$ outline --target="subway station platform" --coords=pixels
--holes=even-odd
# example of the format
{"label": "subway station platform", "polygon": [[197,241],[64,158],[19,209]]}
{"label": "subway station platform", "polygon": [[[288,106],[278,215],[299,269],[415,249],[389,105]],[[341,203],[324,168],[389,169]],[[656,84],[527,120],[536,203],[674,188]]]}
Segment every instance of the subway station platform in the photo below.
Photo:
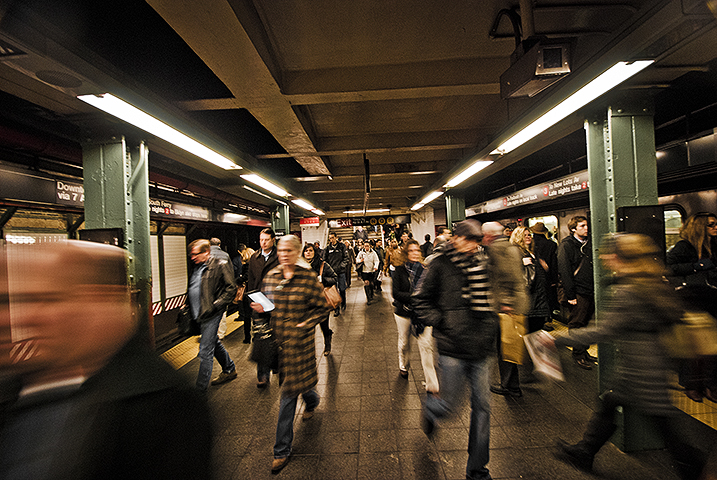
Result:
{"label": "subway station platform", "polygon": [[[295,418],[292,460],[278,475],[271,475],[272,451],[280,397],[278,378],[272,377],[271,385],[265,390],[256,388],[256,366],[247,360],[251,345],[244,344],[241,322],[230,320],[234,329],[223,342],[237,366],[238,379],[222,385],[209,388],[208,399],[214,413],[216,430],[213,451],[216,478],[221,480],[268,479],[453,480],[464,479],[467,456],[469,409],[467,399],[452,420],[439,423],[431,441],[420,429],[421,404],[425,399],[424,379],[415,339],[412,339],[411,368],[408,381],[399,377],[397,359],[397,334],[391,306],[390,282],[385,282],[382,297],[367,307],[362,286],[355,278],[348,291],[348,309],[337,318],[331,317],[331,328],[335,331],[331,356],[323,357],[323,337],[317,326],[316,339],[321,403],[312,419],[302,421],[303,401],[299,402]],[[559,437],[571,442],[578,441],[595,405],[597,370],[581,370],[571,362],[569,352],[565,351],[563,360],[566,382],[547,380],[522,385],[523,397],[516,399],[491,394],[492,409],[489,470],[494,479],[588,479],[673,480],[678,478],[665,450],[625,454],[609,443],[597,454],[593,474],[584,473],[554,458],[553,446]],[[715,445],[715,430],[687,416],[690,430],[708,445]],[[179,369],[193,381],[196,377],[199,363],[196,357]],[[214,377],[220,372],[215,363]]]}

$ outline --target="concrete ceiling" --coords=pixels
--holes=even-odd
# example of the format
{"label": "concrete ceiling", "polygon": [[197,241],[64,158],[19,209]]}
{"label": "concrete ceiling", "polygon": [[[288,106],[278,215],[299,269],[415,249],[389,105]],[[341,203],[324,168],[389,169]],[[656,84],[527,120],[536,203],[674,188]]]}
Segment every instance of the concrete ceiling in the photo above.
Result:
{"label": "concrete ceiling", "polygon": [[[643,90],[660,90],[685,73],[703,68],[717,56],[717,24],[703,1],[614,1],[532,2],[535,35],[572,38],[574,73],[533,98],[501,99],[499,77],[509,68],[516,41],[512,24],[502,10],[520,11],[516,2],[490,0],[436,1],[234,0],[131,0],[109,10],[87,1],[71,0],[72,8],[44,0],[22,2],[1,1],[0,37],[27,46],[97,88],[139,93],[195,130],[202,139],[234,155],[245,169],[258,172],[332,215],[349,209],[388,207],[405,210],[477,156],[485,156],[499,139],[537,115],[593,69],[599,71],[619,59],[656,58],[658,62],[628,84]],[[77,126],[80,138],[97,124],[97,113],[61,89],[38,80],[36,73],[0,60],[0,90],[35,104]],[[202,172],[201,183],[269,205],[268,199],[246,193],[237,172],[220,171],[155,140],[155,152]],[[467,188],[481,188],[474,184],[582,127],[577,115],[515,153],[507,155],[470,182]],[[124,28],[117,33],[101,27],[115,19]],[[82,60],[53,52],[51,41]],[[145,36],[125,42],[109,39],[109,35]],[[370,180],[370,194],[364,190],[367,172]],[[44,41],[30,37],[39,31]]]}

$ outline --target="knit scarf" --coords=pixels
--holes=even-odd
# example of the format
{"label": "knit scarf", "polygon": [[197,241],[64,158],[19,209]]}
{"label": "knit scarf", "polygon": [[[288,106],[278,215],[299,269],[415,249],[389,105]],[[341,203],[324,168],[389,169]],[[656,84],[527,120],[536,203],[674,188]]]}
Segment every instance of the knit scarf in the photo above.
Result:
{"label": "knit scarf", "polygon": [[479,251],[474,254],[470,253],[461,253],[456,251],[452,244],[448,244],[444,252],[451,262],[463,272],[467,279],[466,286],[463,287],[462,296],[469,302],[471,310],[476,311],[493,311],[491,304],[491,295],[487,265],[488,258],[484,249],[480,247]]}

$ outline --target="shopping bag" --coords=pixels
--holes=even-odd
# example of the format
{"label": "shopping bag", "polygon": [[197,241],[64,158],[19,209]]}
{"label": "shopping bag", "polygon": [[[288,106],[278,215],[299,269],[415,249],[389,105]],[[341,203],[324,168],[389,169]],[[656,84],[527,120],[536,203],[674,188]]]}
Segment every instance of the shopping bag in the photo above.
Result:
{"label": "shopping bag", "polygon": [[525,335],[523,338],[529,354],[533,362],[535,372],[544,374],[557,380],[564,381],[564,377],[558,351],[553,338],[550,334],[543,330]]}
{"label": "shopping bag", "polygon": [[660,339],[666,351],[672,358],[683,359],[688,359],[706,356],[717,355],[717,322],[708,312],[692,311],[686,311],[680,320],[660,334]]}
{"label": "shopping bag", "polygon": [[501,359],[507,362],[522,365],[526,357],[526,349],[523,337],[527,332],[527,318],[523,315],[514,315],[502,313],[498,315],[500,316],[501,341]]}

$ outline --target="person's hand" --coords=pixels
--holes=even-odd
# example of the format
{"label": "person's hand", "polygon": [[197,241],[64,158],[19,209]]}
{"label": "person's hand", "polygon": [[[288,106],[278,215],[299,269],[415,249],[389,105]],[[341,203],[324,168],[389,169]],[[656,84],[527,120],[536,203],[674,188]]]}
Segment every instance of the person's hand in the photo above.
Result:
{"label": "person's hand", "polygon": [[514,309],[511,307],[503,305],[500,308],[501,313],[514,314]]}
{"label": "person's hand", "polygon": [[250,307],[255,311],[259,313],[264,313],[264,310],[261,304],[255,302],[251,302],[253,303],[250,303]]}
{"label": "person's hand", "polygon": [[567,301],[571,305],[577,305],[577,299],[572,299]]}
{"label": "person's hand", "polygon": [[307,321],[303,321],[305,322],[302,322],[296,325],[297,328],[301,328],[306,327],[307,323]]}
{"label": "person's hand", "polygon": [[544,270],[545,272],[549,271],[549,267],[547,263],[543,259],[539,259],[540,264]]}

